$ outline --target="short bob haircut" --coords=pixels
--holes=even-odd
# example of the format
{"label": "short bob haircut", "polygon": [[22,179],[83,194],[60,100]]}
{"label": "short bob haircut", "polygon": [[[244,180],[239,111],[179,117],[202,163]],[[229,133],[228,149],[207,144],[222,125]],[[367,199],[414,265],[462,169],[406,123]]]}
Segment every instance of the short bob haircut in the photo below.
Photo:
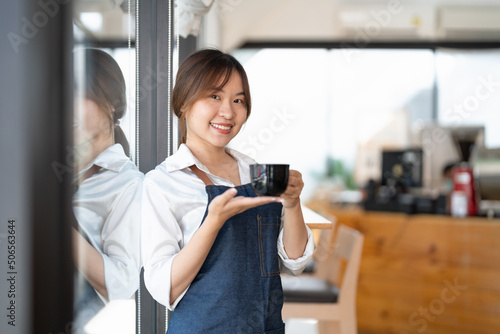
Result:
{"label": "short bob haircut", "polygon": [[181,133],[180,144],[186,142],[186,126],[185,124],[186,114],[195,102],[214,89],[219,90],[225,86],[234,72],[240,75],[244,92],[244,99],[248,117],[251,111],[251,103],[250,90],[247,75],[242,65],[232,56],[215,49],[205,49],[192,53],[180,66],[176,78],[176,82],[172,94],[171,105],[174,112],[179,119]]}

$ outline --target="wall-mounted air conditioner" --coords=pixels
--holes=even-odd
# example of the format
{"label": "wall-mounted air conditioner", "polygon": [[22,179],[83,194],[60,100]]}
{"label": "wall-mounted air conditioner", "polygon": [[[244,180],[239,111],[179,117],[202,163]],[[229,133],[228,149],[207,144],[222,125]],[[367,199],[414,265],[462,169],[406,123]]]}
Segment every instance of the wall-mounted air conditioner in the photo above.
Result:
{"label": "wall-mounted air conditioner", "polygon": [[439,5],[445,1],[436,1],[432,3],[396,1],[380,2],[375,3],[364,1],[342,1],[336,16],[338,25],[342,30],[342,35],[351,38],[356,36],[360,38],[366,36],[373,40],[390,38],[446,40],[453,39],[462,40],[466,39],[471,40],[500,40],[500,6],[486,5],[473,2],[459,6]]}
{"label": "wall-mounted air conditioner", "polygon": [[337,14],[338,23],[342,30],[342,34],[347,37],[367,37],[373,40],[392,38],[390,39],[418,39],[428,37],[432,37],[434,31],[435,19],[435,12],[432,6],[424,6],[393,1],[386,3],[355,5],[342,5]]}
{"label": "wall-mounted air conditioner", "polygon": [[445,6],[438,9],[437,32],[440,37],[447,38],[462,38],[489,39],[493,38],[500,39],[500,6]]}

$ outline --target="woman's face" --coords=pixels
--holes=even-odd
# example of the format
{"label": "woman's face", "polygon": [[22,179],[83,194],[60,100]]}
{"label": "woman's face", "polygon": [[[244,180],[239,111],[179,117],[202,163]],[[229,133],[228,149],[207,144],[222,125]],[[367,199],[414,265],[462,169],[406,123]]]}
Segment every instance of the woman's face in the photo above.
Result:
{"label": "woman's face", "polygon": [[220,90],[215,90],[207,92],[205,96],[196,101],[187,112],[186,118],[187,138],[186,142],[188,145],[209,145],[217,147],[225,147],[236,135],[240,130],[247,118],[247,111],[245,103],[245,96],[241,78],[237,72],[233,72],[227,84]]}
{"label": "woman's face", "polygon": [[[112,136],[112,124],[110,116],[98,104],[91,100],[86,98],[75,98],[74,135],[74,143],[76,147],[81,149],[95,145],[101,141],[106,139]],[[84,154],[86,152],[79,152]]]}

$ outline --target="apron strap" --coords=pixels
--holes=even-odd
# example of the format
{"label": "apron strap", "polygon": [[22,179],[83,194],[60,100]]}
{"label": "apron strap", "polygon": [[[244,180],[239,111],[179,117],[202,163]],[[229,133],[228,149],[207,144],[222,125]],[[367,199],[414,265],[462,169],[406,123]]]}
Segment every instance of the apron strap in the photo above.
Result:
{"label": "apron strap", "polygon": [[189,167],[195,175],[201,180],[203,181],[206,186],[209,185],[213,185],[213,183],[204,172],[199,169],[196,165],[193,165]]}

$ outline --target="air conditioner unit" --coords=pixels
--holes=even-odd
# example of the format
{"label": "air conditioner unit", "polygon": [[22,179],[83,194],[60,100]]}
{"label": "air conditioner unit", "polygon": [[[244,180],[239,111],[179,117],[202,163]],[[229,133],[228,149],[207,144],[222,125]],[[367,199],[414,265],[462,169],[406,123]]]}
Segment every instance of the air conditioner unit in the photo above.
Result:
{"label": "air conditioner unit", "polygon": [[446,6],[439,9],[437,28],[439,35],[447,38],[454,37],[467,37],[484,38],[493,37],[497,39],[500,37],[500,6]]}
{"label": "air conditioner unit", "polygon": [[432,8],[421,6],[411,5],[400,3],[395,6],[396,2],[391,2],[387,3],[354,5],[342,5],[337,13],[337,17],[339,25],[342,29],[342,33],[347,37],[358,36],[365,36],[373,40],[392,38],[404,38],[417,39],[422,37],[426,37],[432,34],[434,25],[434,12]]}

